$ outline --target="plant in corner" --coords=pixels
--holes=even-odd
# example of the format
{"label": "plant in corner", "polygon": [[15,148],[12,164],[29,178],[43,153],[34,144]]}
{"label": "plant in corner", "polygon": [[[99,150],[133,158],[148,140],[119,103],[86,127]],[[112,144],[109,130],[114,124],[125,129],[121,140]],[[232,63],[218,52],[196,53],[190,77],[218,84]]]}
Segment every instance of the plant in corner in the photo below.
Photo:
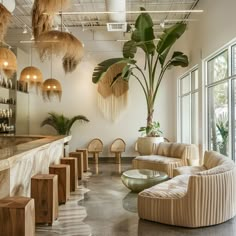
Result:
{"label": "plant in corner", "polygon": [[53,127],[57,132],[60,135],[69,135],[70,133],[71,128],[73,125],[75,121],[85,122],[89,122],[89,121],[86,117],[82,115],[78,115],[71,118],[66,117],[62,114],[59,114],[52,112],[47,114],[49,114],[49,116],[42,121],[41,126],[42,127],[45,125],[49,125]]}
{"label": "plant in corner", "polygon": [[[123,58],[114,58],[103,61],[96,66],[93,73],[93,82],[98,83],[114,64],[125,63],[126,65],[121,73],[117,74],[114,78],[111,87],[120,77],[128,82],[130,78],[135,78],[140,85],[145,96],[147,108],[146,129],[146,135],[150,136],[150,130],[153,125],[153,121],[154,107],[158,90],[166,70],[171,68],[173,66],[180,66],[184,67],[188,66],[188,57],[181,52],[177,51],[173,52],[172,56],[168,58],[169,51],[176,41],[186,30],[186,24],[182,23],[177,23],[170,27],[165,29],[156,44],[156,42],[153,27],[153,22],[150,15],[146,13],[144,8],[141,8],[142,12],[138,17],[135,23],[135,29],[131,35],[131,40],[124,43],[123,50]],[[145,62],[142,68],[140,67],[138,59],[134,59],[138,49],[140,49],[144,52]]]}

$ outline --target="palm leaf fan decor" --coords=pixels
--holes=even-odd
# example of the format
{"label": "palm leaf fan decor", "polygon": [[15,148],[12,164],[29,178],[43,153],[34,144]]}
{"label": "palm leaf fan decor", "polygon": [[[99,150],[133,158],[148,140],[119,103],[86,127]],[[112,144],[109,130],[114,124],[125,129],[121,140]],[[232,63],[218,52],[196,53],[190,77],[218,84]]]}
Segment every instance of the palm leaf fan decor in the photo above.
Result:
{"label": "palm leaf fan decor", "polygon": [[[109,120],[115,121],[123,110],[124,110],[127,104],[127,93],[129,88],[128,84],[129,83],[121,78],[121,74],[123,69],[126,65],[125,63],[117,63],[119,64],[114,64],[103,76],[103,78],[99,81],[97,91],[98,89],[98,106],[105,118]],[[117,77],[115,83],[113,83],[113,79],[116,75]]]}
{"label": "palm leaf fan decor", "polygon": [[[36,40],[40,34],[47,31],[51,30],[53,22],[53,17],[54,13],[60,10],[61,11],[65,9],[69,6],[70,1],[68,0],[41,0],[35,0],[34,3],[32,13],[32,23],[33,33]],[[47,13],[49,14],[44,14]]]}
{"label": "palm leaf fan decor", "polygon": [[48,57],[50,57],[51,53],[52,53],[58,56],[63,54],[63,66],[65,73],[70,72],[74,71],[74,70],[81,60],[84,54],[84,51],[82,43],[75,37],[71,34],[66,32],[54,31],[49,31],[39,35],[38,39],[36,43],[37,49],[39,53],[40,59],[43,60]]}

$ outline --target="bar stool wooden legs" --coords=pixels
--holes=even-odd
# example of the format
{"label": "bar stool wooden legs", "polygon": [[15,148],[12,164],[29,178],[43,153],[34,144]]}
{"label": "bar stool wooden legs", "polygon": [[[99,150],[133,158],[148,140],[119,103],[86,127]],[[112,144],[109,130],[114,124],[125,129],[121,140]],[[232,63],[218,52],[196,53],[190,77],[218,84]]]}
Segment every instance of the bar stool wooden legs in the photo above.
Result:
{"label": "bar stool wooden legs", "polygon": [[40,174],[33,176],[31,179],[31,197],[35,199],[35,207],[36,223],[47,223],[51,225],[52,225],[53,221],[57,219],[58,217],[58,176],[53,174]]}
{"label": "bar stool wooden legs", "polygon": [[70,166],[70,190],[71,192],[75,191],[77,186],[78,186],[78,177],[77,170],[78,172],[77,167],[77,158],[69,157],[65,157],[61,159],[61,164],[65,164]]}
{"label": "bar stool wooden legs", "polygon": [[76,152],[80,152],[83,153],[83,171],[86,172],[88,171],[88,149],[86,148],[80,148],[76,149]]}
{"label": "bar stool wooden legs", "polygon": [[82,180],[83,178],[83,154],[80,152],[70,152],[69,155],[71,157],[77,158],[77,165],[78,179]]}
{"label": "bar stool wooden legs", "polygon": [[53,165],[49,166],[49,173],[58,175],[58,200],[59,204],[64,204],[69,199],[70,193],[70,167],[69,165],[59,164],[55,164],[57,165]]}
{"label": "bar stool wooden legs", "polygon": [[6,197],[8,198],[1,199],[0,202],[0,235],[3,236],[34,236],[35,234],[35,216],[34,199],[25,197]]}

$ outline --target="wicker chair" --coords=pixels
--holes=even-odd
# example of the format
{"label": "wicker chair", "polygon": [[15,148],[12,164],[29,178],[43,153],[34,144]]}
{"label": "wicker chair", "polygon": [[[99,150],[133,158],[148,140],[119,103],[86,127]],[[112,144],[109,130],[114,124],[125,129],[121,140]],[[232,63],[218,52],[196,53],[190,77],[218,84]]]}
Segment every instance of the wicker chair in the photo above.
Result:
{"label": "wicker chair", "polygon": [[112,143],[110,148],[110,152],[115,154],[115,163],[120,164],[121,160],[121,153],[124,152],[125,152],[126,144],[124,140],[120,138],[115,139]]}
{"label": "wicker chair", "polygon": [[97,164],[98,163],[99,153],[103,151],[103,143],[100,139],[96,138],[92,140],[91,140],[88,145],[87,150],[88,148],[88,153],[89,153],[93,154],[94,162]]}

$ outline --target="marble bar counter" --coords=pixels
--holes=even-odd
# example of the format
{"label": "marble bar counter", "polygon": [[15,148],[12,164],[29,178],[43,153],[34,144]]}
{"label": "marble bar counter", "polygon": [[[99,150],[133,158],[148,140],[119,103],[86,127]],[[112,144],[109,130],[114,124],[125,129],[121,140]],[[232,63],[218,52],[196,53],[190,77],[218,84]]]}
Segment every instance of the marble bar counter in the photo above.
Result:
{"label": "marble bar counter", "polygon": [[49,173],[49,165],[59,163],[64,153],[64,144],[68,142],[71,138],[71,136],[29,136],[23,135],[25,136],[0,135],[0,199],[7,196],[30,196],[30,189],[31,177],[36,174],[40,173],[44,174]]}

